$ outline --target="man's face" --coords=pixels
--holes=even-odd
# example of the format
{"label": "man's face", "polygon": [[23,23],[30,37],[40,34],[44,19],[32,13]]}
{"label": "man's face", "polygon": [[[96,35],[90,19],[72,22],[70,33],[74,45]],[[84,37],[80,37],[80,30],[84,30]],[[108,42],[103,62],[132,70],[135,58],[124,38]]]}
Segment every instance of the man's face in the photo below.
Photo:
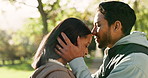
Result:
{"label": "man's face", "polygon": [[98,43],[99,44],[98,47],[101,48],[107,47],[109,44],[111,39],[110,26],[109,28],[108,23],[106,19],[105,19],[103,14],[99,12],[95,15],[94,22],[94,26],[92,30],[92,32],[95,36],[96,38],[95,39]]}

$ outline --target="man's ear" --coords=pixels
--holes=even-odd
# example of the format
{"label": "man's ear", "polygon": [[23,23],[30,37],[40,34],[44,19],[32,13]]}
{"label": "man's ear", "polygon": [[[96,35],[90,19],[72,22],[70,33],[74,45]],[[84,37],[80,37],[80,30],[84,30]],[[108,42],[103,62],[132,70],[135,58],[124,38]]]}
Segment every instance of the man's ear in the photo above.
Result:
{"label": "man's ear", "polygon": [[114,31],[116,32],[120,30],[121,32],[122,26],[122,25],[120,21],[115,21],[113,28]]}

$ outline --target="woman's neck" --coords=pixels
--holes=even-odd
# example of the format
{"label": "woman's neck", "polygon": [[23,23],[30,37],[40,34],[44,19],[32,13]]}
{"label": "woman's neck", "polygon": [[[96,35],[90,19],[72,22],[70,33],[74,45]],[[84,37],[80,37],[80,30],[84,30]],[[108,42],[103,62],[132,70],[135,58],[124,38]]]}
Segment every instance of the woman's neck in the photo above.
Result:
{"label": "woman's neck", "polygon": [[63,60],[65,59],[60,58],[56,60],[60,62],[64,65],[68,64],[67,63],[67,61]]}

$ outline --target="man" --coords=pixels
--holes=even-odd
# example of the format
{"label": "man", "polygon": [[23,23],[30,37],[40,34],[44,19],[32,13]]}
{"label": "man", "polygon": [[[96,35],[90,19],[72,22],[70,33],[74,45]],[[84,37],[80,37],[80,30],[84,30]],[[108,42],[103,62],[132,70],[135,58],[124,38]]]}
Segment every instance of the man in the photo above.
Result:
{"label": "man", "polygon": [[114,1],[110,1],[108,2],[104,2],[100,4],[94,20],[94,26],[92,30],[92,32],[96,37],[96,41],[97,41],[99,45],[97,46],[100,48],[106,47],[110,48],[109,50],[105,50],[105,54],[104,58],[103,63],[100,67],[100,68],[95,74],[91,75],[82,57],[85,56],[82,54],[84,54],[83,50],[81,47],[81,43],[78,38],[79,44],[78,42],[78,46],[74,46],[70,41],[65,34],[62,33],[62,35],[66,43],[66,45],[62,40],[58,39],[59,42],[62,47],[57,46],[57,48],[61,48],[56,52],[60,55],[66,60],[69,62],[71,69],[72,67],[73,72],[77,78],[147,78],[148,76],[147,71],[148,73],[148,42],[144,33],[140,32],[133,32],[131,35],[130,32],[134,24],[135,24],[136,18],[134,11],[129,5],[122,2]]}

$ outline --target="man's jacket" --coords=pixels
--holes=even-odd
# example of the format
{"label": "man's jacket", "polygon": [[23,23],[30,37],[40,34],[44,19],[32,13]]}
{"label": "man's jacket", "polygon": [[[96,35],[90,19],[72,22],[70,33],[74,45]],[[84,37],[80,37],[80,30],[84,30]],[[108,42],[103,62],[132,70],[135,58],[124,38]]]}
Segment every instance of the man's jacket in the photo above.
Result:
{"label": "man's jacket", "polygon": [[77,58],[71,61],[70,63],[71,69],[72,67],[73,72],[76,76],[78,78],[147,78],[148,76],[147,71],[148,73],[148,42],[146,37],[144,33],[138,32],[133,32],[132,34],[124,37],[118,41],[117,41],[113,47],[108,50],[105,51],[108,51],[104,54],[106,54],[104,57],[103,63],[100,67],[100,68],[95,74],[91,75],[82,57]]}

